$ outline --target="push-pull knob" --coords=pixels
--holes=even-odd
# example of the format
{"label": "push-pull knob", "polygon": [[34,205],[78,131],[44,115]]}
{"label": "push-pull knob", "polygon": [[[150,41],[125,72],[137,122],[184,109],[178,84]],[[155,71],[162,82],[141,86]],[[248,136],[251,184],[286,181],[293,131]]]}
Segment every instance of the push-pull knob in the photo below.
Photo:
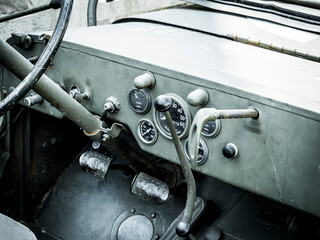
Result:
{"label": "push-pull knob", "polygon": [[205,105],[207,104],[209,100],[209,96],[208,92],[205,89],[199,88],[193,91],[188,95],[187,100],[190,105],[195,106]]}
{"label": "push-pull knob", "polygon": [[155,78],[153,74],[149,72],[146,72],[142,74],[135,78],[134,82],[134,86],[139,89],[148,88],[153,88],[155,86],[156,82]]}
{"label": "push-pull knob", "polygon": [[224,157],[229,158],[233,158],[237,156],[238,152],[238,150],[235,144],[231,143],[226,144],[223,148],[222,151],[222,152],[224,156]]}
{"label": "push-pull knob", "polygon": [[155,106],[156,110],[160,111],[165,113],[166,120],[170,130],[171,134],[179,159],[182,168],[187,184],[187,197],[186,204],[183,216],[181,221],[177,224],[176,229],[176,233],[181,237],[186,237],[190,235],[190,223],[192,216],[194,208],[196,196],[196,190],[195,181],[191,170],[184,154],[182,146],[177,134],[169,112],[173,102],[171,98],[165,95],[161,95],[156,98],[154,106]]}

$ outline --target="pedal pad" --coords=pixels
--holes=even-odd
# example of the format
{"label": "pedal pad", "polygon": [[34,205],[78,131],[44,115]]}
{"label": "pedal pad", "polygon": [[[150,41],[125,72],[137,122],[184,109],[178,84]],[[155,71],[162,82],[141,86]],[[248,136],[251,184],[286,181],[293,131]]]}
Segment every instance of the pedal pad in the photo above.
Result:
{"label": "pedal pad", "polygon": [[[178,235],[176,233],[176,227],[177,225],[181,220],[183,216],[184,211],[182,211],[180,215],[174,220],[166,230],[162,236],[161,236],[160,240],[173,240],[180,239]],[[195,203],[194,209],[191,221],[190,223],[192,229],[192,227],[202,215],[204,213],[205,207],[206,205],[204,201],[201,197],[197,197]]]}
{"label": "pedal pad", "polygon": [[135,177],[132,182],[130,192],[138,197],[155,204],[161,204],[165,202],[168,198],[169,196],[169,189],[168,185],[164,182],[160,180],[142,172],[139,172]]}
{"label": "pedal pad", "polygon": [[100,153],[93,151],[87,151],[82,154],[79,159],[79,163],[82,170],[87,173],[91,175],[100,179],[105,180],[107,175],[108,170],[110,165],[113,160],[111,157],[108,157]]}

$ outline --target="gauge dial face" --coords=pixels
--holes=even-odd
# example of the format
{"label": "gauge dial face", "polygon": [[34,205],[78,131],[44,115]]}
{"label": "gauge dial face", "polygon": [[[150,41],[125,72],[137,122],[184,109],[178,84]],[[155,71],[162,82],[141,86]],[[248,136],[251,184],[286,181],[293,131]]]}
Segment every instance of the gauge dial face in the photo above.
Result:
{"label": "gauge dial face", "polygon": [[[197,165],[200,165],[205,163],[208,157],[208,153],[209,154],[207,145],[204,140],[200,138],[198,152]],[[188,149],[188,139],[185,143],[185,153],[187,157],[188,160],[190,160]]]}
{"label": "gauge dial face", "polygon": [[131,108],[136,112],[141,114],[146,113],[149,111],[151,104],[151,98],[149,93],[145,89],[141,89],[133,88],[129,93],[129,103]]}
{"label": "gauge dial face", "polygon": [[140,139],[140,140],[146,144],[150,145],[155,143],[157,139],[157,131],[154,125],[150,120],[144,119],[145,120],[141,120],[138,124],[138,127],[137,132]]}
{"label": "gauge dial face", "polygon": [[219,134],[221,127],[221,123],[219,119],[214,121],[209,121],[205,123],[202,129],[202,130],[201,134],[207,137],[215,137]]}
{"label": "gauge dial face", "polygon": [[[172,98],[172,106],[169,111],[172,120],[179,138],[183,138],[187,136],[190,125],[191,120],[191,116],[187,105],[181,98],[173,94],[164,94]],[[159,111],[155,110],[155,121],[160,133],[167,138],[171,139],[171,133],[168,125],[167,124],[166,118],[164,113]]]}

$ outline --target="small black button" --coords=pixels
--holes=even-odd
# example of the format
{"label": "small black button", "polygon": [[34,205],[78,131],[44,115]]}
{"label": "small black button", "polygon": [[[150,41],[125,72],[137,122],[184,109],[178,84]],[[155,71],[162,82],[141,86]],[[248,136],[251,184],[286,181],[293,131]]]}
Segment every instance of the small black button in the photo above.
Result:
{"label": "small black button", "polygon": [[227,144],[223,147],[222,152],[223,153],[224,157],[229,158],[231,158],[235,157],[238,153],[237,147],[232,143],[229,143]]}

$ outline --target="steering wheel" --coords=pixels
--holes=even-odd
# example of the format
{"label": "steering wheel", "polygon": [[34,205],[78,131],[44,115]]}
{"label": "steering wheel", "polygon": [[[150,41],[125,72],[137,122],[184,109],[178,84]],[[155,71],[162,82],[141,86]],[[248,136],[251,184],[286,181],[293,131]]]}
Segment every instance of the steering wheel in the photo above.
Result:
{"label": "steering wheel", "polygon": [[[41,55],[31,71],[15,89],[5,98],[0,102],[0,116],[4,115],[5,113],[13,107],[24,97],[27,92],[31,90],[34,85],[41,77],[47,68],[50,62],[54,56],[58,49],[63,38],[68,25],[72,9],[73,0],[63,0],[63,4],[60,10],[59,17],[52,36],[50,40],[47,44]],[[3,66],[8,57],[6,54],[2,53],[0,55],[0,62]],[[4,41],[0,39],[0,50],[11,46]],[[16,63],[19,64],[19,62]]]}

